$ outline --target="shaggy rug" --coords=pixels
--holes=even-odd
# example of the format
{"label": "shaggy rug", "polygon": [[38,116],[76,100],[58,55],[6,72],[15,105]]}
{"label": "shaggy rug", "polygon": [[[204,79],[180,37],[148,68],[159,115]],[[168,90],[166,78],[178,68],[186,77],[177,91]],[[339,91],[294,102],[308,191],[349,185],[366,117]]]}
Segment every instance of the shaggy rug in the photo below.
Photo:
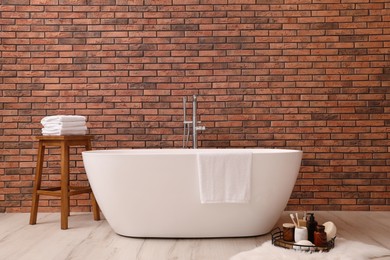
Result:
{"label": "shaggy rug", "polygon": [[230,260],[257,260],[261,259],[272,260],[284,260],[282,259],[291,260],[356,260],[362,260],[371,259],[379,257],[384,257],[388,256],[390,260],[390,249],[366,244],[356,241],[351,241],[340,238],[336,238],[335,247],[328,252],[323,253],[319,252],[310,253],[288,249],[286,249],[272,245],[271,241],[265,242],[261,246],[249,251],[242,252],[230,258]]}

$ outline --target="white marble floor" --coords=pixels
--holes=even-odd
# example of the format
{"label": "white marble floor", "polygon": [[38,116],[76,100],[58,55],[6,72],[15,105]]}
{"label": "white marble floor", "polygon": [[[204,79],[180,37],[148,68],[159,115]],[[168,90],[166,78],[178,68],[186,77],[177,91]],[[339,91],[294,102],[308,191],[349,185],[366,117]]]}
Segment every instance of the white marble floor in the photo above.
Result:
{"label": "white marble floor", "polygon": [[[257,237],[245,238],[201,239],[143,239],[123,237],[115,234],[105,220],[97,222],[93,221],[92,215],[87,213],[81,214],[72,214],[69,219],[69,230],[60,230],[60,216],[56,213],[38,213],[38,224],[33,226],[29,225],[29,214],[16,213],[12,214],[0,214],[0,260],[40,259],[47,260],[52,259],[59,260],[63,259],[98,260],[104,259],[117,260],[131,259],[148,260],[163,260],[167,259],[178,260],[225,260],[240,252],[252,249],[270,239],[270,234]],[[334,222],[338,228],[338,236],[349,239],[390,248],[390,212],[342,212],[314,212],[320,224],[329,220]],[[290,212],[284,212],[277,224],[278,226],[284,222],[290,222],[288,216]]]}

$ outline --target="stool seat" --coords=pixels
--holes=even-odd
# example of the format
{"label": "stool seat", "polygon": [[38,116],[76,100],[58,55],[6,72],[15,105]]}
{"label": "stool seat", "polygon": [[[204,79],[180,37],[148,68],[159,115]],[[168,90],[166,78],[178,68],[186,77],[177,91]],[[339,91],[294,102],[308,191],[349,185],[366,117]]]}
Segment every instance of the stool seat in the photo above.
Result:
{"label": "stool seat", "polygon": [[[67,135],[65,136],[39,136],[35,138],[39,141],[38,148],[38,152],[34,185],[32,197],[32,205],[30,217],[30,224],[32,225],[36,224],[38,211],[39,197],[41,195],[53,196],[61,198],[61,229],[68,229],[68,218],[70,211],[70,196],[86,193],[90,193],[94,220],[100,220],[100,215],[99,208],[92,191],[90,187],[85,187],[69,186],[69,148],[72,146],[84,146],[86,150],[91,150],[91,141],[94,137],[90,135]],[[41,188],[42,173],[45,150],[46,147],[60,147],[61,167],[61,186],[57,187]]]}

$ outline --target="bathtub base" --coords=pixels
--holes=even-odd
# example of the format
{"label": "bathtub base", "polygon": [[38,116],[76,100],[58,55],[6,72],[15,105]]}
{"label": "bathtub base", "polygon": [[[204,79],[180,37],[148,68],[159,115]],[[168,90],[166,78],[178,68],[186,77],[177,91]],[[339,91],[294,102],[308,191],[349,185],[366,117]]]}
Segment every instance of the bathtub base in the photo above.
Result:
{"label": "bathtub base", "polygon": [[[195,216],[192,219],[182,215],[178,215],[178,219],[173,219],[166,216],[160,216],[158,221],[152,221],[144,217],[129,217],[126,222],[114,221],[109,222],[114,231],[121,236],[145,238],[217,238],[240,237],[250,237],[263,235],[270,232],[278,220],[282,212],[278,213],[271,219],[266,219],[258,218],[259,214],[254,213],[252,218],[245,217],[247,212],[236,210],[237,214],[230,214],[229,218],[221,219],[219,214],[214,214],[214,220],[210,214],[206,220]],[[207,216],[207,212],[197,211],[204,216]],[[179,218],[190,221],[178,221]],[[198,221],[196,223],[192,222],[194,218]]]}

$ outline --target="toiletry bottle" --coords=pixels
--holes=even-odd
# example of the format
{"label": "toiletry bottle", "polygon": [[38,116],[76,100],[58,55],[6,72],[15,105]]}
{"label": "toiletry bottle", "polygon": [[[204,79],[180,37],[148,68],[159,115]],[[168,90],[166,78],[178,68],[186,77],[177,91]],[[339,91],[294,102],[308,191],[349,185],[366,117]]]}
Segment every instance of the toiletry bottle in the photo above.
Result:
{"label": "toiletry bottle", "polygon": [[326,247],[327,245],[327,235],[325,231],[325,226],[323,225],[317,225],[316,230],[314,233],[314,242],[315,246],[322,247]]}
{"label": "toiletry bottle", "polygon": [[307,219],[307,224],[308,240],[314,244],[314,233],[318,223],[317,222],[314,217],[314,213],[309,213],[310,216],[308,220]]}

